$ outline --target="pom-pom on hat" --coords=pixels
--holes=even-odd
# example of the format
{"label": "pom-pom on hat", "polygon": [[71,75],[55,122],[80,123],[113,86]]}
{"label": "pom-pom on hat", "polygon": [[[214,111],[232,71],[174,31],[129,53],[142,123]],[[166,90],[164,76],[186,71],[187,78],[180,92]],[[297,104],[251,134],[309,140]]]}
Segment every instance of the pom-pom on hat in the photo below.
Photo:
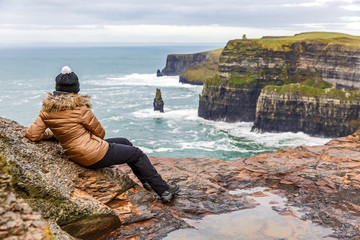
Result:
{"label": "pom-pom on hat", "polygon": [[71,93],[78,93],[80,90],[80,86],[77,75],[73,72],[72,71],[70,67],[66,66],[64,66],[61,71],[61,73],[57,76],[55,80],[56,82],[56,91],[68,92]]}

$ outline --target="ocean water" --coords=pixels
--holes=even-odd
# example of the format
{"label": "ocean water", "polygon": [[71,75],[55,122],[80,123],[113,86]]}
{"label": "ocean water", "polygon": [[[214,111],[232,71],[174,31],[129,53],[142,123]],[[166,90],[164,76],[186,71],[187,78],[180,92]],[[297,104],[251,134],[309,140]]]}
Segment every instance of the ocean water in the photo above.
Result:
{"label": "ocean water", "polygon": [[[64,65],[70,66],[80,79],[80,94],[90,95],[93,103],[93,111],[102,124],[106,131],[106,137],[126,137],[150,156],[173,157],[212,157],[222,160],[231,160],[274,151],[280,148],[304,145],[316,145],[323,144],[330,139],[311,137],[303,133],[267,133],[263,134],[250,132],[252,123],[245,122],[231,123],[208,121],[197,116],[198,101],[203,87],[179,83],[176,76],[156,78],[156,71],[165,67],[167,53],[190,53],[204,51],[219,48],[223,46],[155,46],[150,47],[114,47],[40,48],[0,48],[0,116],[12,119],[25,126],[29,126],[36,118],[41,108],[43,96],[48,92],[53,92],[55,85],[54,79]],[[161,89],[165,113],[153,112],[153,100],[155,96],[156,88]]]}

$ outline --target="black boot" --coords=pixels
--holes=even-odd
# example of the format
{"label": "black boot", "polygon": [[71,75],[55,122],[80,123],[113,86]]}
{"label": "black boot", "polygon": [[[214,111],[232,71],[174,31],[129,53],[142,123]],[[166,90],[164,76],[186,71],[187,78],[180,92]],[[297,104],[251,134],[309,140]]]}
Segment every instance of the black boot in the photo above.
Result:
{"label": "black boot", "polygon": [[151,191],[152,189],[150,185],[147,181],[146,181],[142,183],[145,190],[146,189],[147,191]]}
{"label": "black boot", "polygon": [[162,193],[161,197],[161,201],[164,203],[168,203],[171,202],[171,201],[177,192],[178,193],[180,191],[180,187],[177,185],[173,186],[169,186],[171,187],[163,193]]}

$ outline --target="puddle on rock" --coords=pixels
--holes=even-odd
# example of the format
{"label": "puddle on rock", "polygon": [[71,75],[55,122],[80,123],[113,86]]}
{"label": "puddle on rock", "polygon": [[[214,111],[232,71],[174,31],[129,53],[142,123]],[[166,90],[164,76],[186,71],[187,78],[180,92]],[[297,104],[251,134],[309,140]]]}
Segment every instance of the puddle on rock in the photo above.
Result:
{"label": "puddle on rock", "polygon": [[194,229],[189,228],[179,230],[169,233],[165,239],[169,240],[190,239],[195,240],[200,239],[204,240],[233,239],[239,240],[243,239],[250,240],[272,240],[276,239],[289,240],[299,240],[334,239],[327,236],[332,233],[332,229],[314,224],[310,221],[304,221],[299,218],[303,215],[298,208],[286,205],[286,199],[278,195],[274,194],[275,190],[268,190],[264,187],[252,188],[253,189],[231,191],[230,193],[236,195],[242,195],[254,200],[260,204],[252,209],[247,209],[219,215],[209,215],[200,220],[194,220],[184,219],[188,224],[194,227]]}

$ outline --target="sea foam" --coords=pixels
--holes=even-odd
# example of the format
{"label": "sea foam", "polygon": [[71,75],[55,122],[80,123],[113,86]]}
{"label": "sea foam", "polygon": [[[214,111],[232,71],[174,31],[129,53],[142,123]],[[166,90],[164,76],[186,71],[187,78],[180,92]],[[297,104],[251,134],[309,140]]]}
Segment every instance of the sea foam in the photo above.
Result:
{"label": "sea foam", "polygon": [[101,80],[86,80],[85,84],[101,86],[143,86],[166,87],[172,87],[193,88],[201,88],[201,86],[179,83],[179,76],[169,76],[157,77],[156,74],[142,74],[134,73],[118,77],[109,77],[105,79]]}

